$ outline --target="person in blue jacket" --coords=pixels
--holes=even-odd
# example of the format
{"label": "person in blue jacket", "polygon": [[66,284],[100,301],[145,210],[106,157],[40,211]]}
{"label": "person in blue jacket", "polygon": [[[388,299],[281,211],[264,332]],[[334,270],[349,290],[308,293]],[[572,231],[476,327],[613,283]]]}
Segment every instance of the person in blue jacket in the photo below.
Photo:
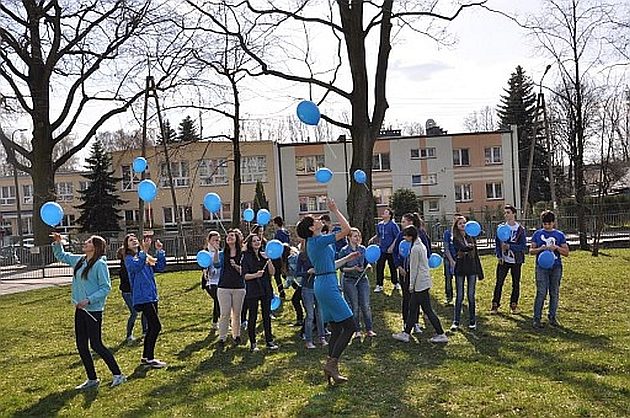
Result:
{"label": "person in blue jacket", "polygon": [[[453,302],[454,289],[453,291],[453,280],[457,254],[457,251],[453,242],[452,228],[446,228],[443,235],[444,270],[445,284],[445,305],[451,305]],[[463,215],[456,213],[453,216],[453,225],[458,218]]]}
{"label": "person in blue jacket", "polygon": [[143,354],[141,360],[141,364],[156,368],[166,367],[166,363],[155,358],[154,354],[156,342],[161,329],[158,311],[158,294],[154,271],[162,272],[167,264],[162,243],[157,239],[155,244],[157,259],[148,254],[153,240],[150,236],[144,236],[142,244],[134,234],[127,234],[124,239],[124,246],[126,250],[125,263],[132,289],[132,298],[134,307],[137,311],[141,311],[147,319],[148,327],[144,341]]}
{"label": "person in blue jacket", "polygon": [[518,314],[518,305],[520,292],[521,269],[525,259],[525,252],[527,249],[525,228],[516,221],[516,208],[511,205],[505,205],[504,210],[505,223],[498,226],[506,225],[509,226],[511,231],[510,238],[504,242],[500,240],[498,236],[495,239],[495,251],[498,261],[496,271],[496,282],[492,301],[491,314],[497,314],[500,306],[503,285],[508,272],[511,271],[512,285],[512,290],[510,300],[510,309],[512,314]]}
{"label": "person in blue jacket", "polygon": [[113,355],[102,342],[102,330],[103,312],[106,299],[111,290],[111,283],[105,255],[106,243],[102,237],[94,235],[87,239],[83,244],[84,255],[78,255],[70,253],[64,251],[61,241],[61,235],[53,232],[53,253],[56,259],[74,268],[72,284],[71,299],[75,309],[74,320],[76,345],[87,375],[87,380],[75,389],[80,390],[96,387],[100,384],[98,380],[89,346],[104,360],[113,375],[112,387],[117,386],[125,382],[126,378],[122,373]]}
{"label": "person in blue jacket", "polygon": [[400,231],[399,227],[394,220],[394,213],[392,209],[386,207],[382,216],[383,220],[377,224],[377,234],[369,240],[378,243],[381,252],[381,256],[377,262],[376,271],[376,279],[377,283],[375,287],[374,292],[378,293],[383,291],[385,262],[389,264],[390,277],[395,290],[400,290],[401,287],[398,281],[398,277],[393,255],[395,242]]}
{"label": "person in blue jacket", "polygon": [[[286,279],[286,275],[283,274],[282,263],[282,258],[272,260],[275,269],[274,278],[278,291],[280,298],[285,299],[287,295],[283,286],[283,280]],[[277,216],[273,218],[273,222],[276,227],[276,230],[274,234],[274,238],[284,244],[290,244],[290,234],[288,230],[284,226],[284,222],[283,217]]]}

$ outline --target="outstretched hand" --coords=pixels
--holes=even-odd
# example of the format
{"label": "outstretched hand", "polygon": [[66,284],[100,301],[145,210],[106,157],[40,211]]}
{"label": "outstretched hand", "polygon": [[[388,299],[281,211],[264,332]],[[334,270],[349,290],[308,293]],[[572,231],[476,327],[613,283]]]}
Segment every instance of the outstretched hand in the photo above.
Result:
{"label": "outstretched hand", "polygon": [[327,201],[327,205],[329,209],[331,212],[335,212],[338,211],[338,208],[334,199],[330,198],[328,198]]}
{"label": "outstretched hand", "polygon": [[152,242],[152,238],[151,238],[147,236],[143,238],[141,245],[144,252],[147,253],[149,250],[151,246]]}
{"label": "outstretched hand", "polygon": [[56,232],[52,232],[50,235],[50,236],[53,240],[53,242],[57,243],[61,242],[62,239],[61,234],[60,234]]}
{"label": "outstretched hand", "polygon": [[156,239],[155,246],[156,250],[158,251],[162,250],[163,246],[163,243],[158,239],[157,241]]}

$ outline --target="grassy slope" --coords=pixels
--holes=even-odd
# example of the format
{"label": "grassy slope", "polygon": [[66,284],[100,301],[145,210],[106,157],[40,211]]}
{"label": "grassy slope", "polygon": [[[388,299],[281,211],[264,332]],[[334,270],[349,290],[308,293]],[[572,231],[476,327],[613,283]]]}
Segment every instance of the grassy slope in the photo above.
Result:
{"label": "grassy slope", "polygon": [[[404,344],[391,340],[390,333],[398,330],[400,295],[371,295],[377,336],[374,340],[353,343],[342,358],[342,369],[351,380],[345,387],[327,388],[319,367],[326,353],[321,349],[306,351],[295,335],[297,329],[287,326],[295,318],[287,300],[273,330],[281,347],[277,353],[250,353],[245,346],[217,351],[214,334],[209,334],[210,299],[198,287],[198,273],[171,273],[159,277],[163,331],[157,345],[157,355],[171,364],[167,370],[147,370],[138,366],[142,346],[122,345],[127,312],[118,291],[113,291],[107,306],[104,339],[131,380],[114,390],[104,385],[98,391],[78,393],[72,389],[85,378],[73,339],[72,313],[67,288],[44,289],[0,298],[0,415],[34,416],[75,415],[136,417],[142,415],[185,416],[328,416],[335,414],[362,416],[624,416],[630,412],[630,313],[627,280],[630,267],[629,250],[610,250],[605,257],[593,258],[586,253],[573,253],[566,264],[561,291],[559,318],[565,327],[534,332],[530,325],[534,290],[531,258],[526,265],[522,287],[522,315],[487,315],[494,283],[494,259],[484,258],[487,279],[479,283],[477,295],[479,330],[454,334],[447,346],[431,346],[423,335],[420,343]],[[444,327],[449,325],[453,310],[434,302]],[[434,299],[442,301],[442,276],[435,271]],[[97,360],[97,370],[105,383],[111,379],[103,361]],[[503,300],[509,298],[510,284],[506,283]]]}

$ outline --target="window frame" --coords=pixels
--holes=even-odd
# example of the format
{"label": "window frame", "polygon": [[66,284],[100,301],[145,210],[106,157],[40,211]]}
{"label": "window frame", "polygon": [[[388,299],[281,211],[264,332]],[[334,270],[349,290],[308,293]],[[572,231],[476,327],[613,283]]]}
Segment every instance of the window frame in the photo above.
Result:
{"label": "window frame", "polygon": [[[499,165],[503,163],[502,156],[502,146],[491,146],[484,148],[484,155],[485,165]],[[498,149],[498,159],[497,161],[495,153]]]}
{"label": "window frame", "polygon": [[[494,181],[496,182],[487,182],[486,185],[486,200],[492,201],[497,200],[504,200],[503,189],[503,182],[499,181]],[[491,197],[489,194],[489,186],[491,187],[492,195]],[[497,189],[500,193],[500,196],[497,195]]]}
{"label": "window frame", "polygon": [[[468,148],[456,148],[454,149],[453,150],[453,166],[456,167],[468,167],[471,165],[470,162],[470,149]],[[466,155],[466,164],[463,163],[464,157],[463,159],[464,152]],[[456,153],[457,155],[458,163],[456,163]]]}
{"label": "window frame", "polygon": [[[454,186],[455,190],[455,194],[454,195],[456,204],[457,203],[469,202],[473,201],[473,191],[472,184],[470,183],[459,183]],[[457,197],[457,193],[459,189],[461,196],[460,200]],[[466,192],[467,189],[468,199],[465,198]]]}

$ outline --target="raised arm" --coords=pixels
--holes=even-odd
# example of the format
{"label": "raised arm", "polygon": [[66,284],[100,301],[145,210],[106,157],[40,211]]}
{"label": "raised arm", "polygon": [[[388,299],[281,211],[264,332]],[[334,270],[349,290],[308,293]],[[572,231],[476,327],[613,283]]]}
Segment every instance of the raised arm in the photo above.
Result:
{"label": "raised arm", "polygon": [[334,199],[328,199],[327,204],[330,211],[336,216],[341,228],[340,231],[335,234],[335,240],[340,240],[344,238],[349,234],[350,230],[350,224],[340,211],[335,203]]}
{"label": "raised arm", "polygon": [[61,236],[57,232],[52,234],[53,241],[52,246],[54,255],[57,260],[64,263],[74,267],[77,263],[82,257],[82,255],[78,255],[64,251],[63,246],[61,243]]}

